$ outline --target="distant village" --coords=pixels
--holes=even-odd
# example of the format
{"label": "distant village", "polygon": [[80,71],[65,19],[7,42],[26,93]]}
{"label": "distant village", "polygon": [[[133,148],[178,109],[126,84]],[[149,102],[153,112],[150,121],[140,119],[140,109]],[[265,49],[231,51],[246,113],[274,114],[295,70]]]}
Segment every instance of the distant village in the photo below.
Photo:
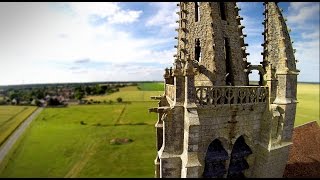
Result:
{"label": "distant village", "polygon": [[[89,104],[94,103],[82,98],[94,95],[101,95],[110,94],[119,91],[119,88],[129,85],[136,85],[136,83],[132,82],[124,83],[93,83],[71,84],[73,83],[65,84],[60,84],[30,85],[8,86],[0,86],[0,105],[32,105],[42,107],[54,106],[63,107],[67,106],[69,103],[84,104]],[[101,102],[94,102],[99,103]]]}

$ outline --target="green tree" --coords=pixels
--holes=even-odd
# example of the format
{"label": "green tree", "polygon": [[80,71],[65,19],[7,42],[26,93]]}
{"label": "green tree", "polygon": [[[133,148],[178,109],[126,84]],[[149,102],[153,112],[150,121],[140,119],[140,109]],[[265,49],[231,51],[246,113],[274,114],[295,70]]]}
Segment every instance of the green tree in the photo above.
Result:
{"label": "green tree", "polygon": [[9,94],[10,101],[11,100],[19,98],[19,93],[18,93],[15,91],[10,91]]}
{"label": "green tree", "polygon": [[45,90],[43,89],[38,89],[32,94],[35,94],[36,98],[39,99],[43,99],[45,96]]}
{"label": "green tree", "polygon": [[121,97],[118,97],[117,100],[118,103],[121,103],[123,101]]}
{"label": "green tree", "polygon": [[74,92],[76,93],[74,94],[76,99],[81,100],[84,96],[85,95],[84,91],[78,89]]}
{"label": "green tree", "polygon": [[86,94],[90,95],[92,92],[92,90],[90,86],[86,86],[85,89]]}

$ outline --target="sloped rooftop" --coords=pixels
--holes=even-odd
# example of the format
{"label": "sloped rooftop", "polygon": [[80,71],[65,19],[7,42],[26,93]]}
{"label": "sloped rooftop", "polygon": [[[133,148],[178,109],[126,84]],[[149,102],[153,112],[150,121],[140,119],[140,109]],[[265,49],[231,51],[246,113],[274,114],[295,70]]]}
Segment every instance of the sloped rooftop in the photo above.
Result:
{"label": "sloped rooftop", "polygon": [[283,177],[289,178],[294,177],[320,177],[320,128],[319,124],[315,121],[299,126],[294,129],[293,136],[293,144],[290,150],[288,162],[286,166],[285,171]]}

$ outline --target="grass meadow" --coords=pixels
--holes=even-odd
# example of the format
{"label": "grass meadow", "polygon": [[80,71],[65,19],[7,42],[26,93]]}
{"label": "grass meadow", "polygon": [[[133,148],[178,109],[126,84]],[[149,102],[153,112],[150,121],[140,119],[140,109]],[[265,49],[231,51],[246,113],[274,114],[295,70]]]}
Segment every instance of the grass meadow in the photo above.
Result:
{"label": "grass meadow", "polygon": [[[139,122],[145,123],[147,125],[122,125],[122,122],[128,122],[128,120],[122,119],[134,112],[123,112],[125,105],[118,104],[116,105],[82,105],[70,106],[66,108],[47,108],[37,117],[28,130],[27,134],[11,155],[14,157],[0,175],[0,177],[152,177],[153,173],[153,160],[155,157],[154,143],[149,143],[155,141],[154,130],[155,114],[148,114],[145,106],[135,107],[135,110],[140,111],[141,116],[137,118],[132,118],[130,123]],[[108,144],[114,138],[129,138],[133,140],[131,144],[115,145]],[[152,102],[148,102],[149,105],[152,106]],[[82,120],[85,125],[80,124]]]}
{"label": "grass meadow", "polygon": [[[122,97],[124,101],[129,101],[132,103],[118,103],[107,105],[71,105],[66,108],[46,108],[42,112],[35,120],[10,155],[9,161],[0,173],[0,177],[134,177],[138,178],[154,176],[154,160],[156,155],[155,138],[155,129],[154,124],[157,118],[157,113],[148,113],[148,108],[157,106],[157,101],[152,101],[148,96],[162,95],[161,86],[153,87],[149,84],[144,86],[139,85],[140,92],[136,86],[126,87],[111,95],[95,97],[87,97],[97,100],[111,100],[116,101],[116,98]],[[296,126],[314,120],[319,120],[319,84],[312,85],[306,84],[298,84],[298,97],[299,103],[297,107]],[[129,138],[133,140],[131,143],[119,145],[112,145],[108,142],[114,138]]]}
{"label": "grass meadow", "polygon": [[[157,101],[151,100],[149,96],[161,95],[163,93],[156,88],[152,88],[156,91],[138,91],[137,86],[134,87],[130,86],[121,89],[119,92],[99,98],[116,101],[116,97],[121,97],[126,101],[130,101],[130,103],[117,103],[109,105],[71,105],[66,108],[46,108],[42,112],[35,120],[12,152],[9,156],[15,158],[10,158],[8,162],[0,173],[0,177],[153,177],[154,171],[153,163],[156,154],[155,143],[155,129],[154,125],[157,118],[157,114],[148,112],[148,108],[157,106]],[[131,143],[119,145],[111,145],[110,141],[115,138],[128,138],[134,140]]]}
{"label": "grass meadow", "polygon": [[36,107],[34,106],[0,106],[0,145],[4,142],[17,127],[30,115],[31,115],[34,110],[36,110]]}
{"label": "grass meadow", "polygon": [[164,91],[164,85],[161,81],[161,84],[160,82],[158,83],[138,83],[138,89],[142,91]]}

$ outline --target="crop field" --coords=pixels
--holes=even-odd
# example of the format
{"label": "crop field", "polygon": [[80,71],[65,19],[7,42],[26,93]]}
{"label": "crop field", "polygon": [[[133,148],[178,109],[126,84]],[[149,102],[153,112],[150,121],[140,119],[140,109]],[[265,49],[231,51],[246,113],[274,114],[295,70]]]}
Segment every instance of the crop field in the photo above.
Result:
{"label": "crop field", "polygon": [[[135,177],[137,178],[154,176],[154,160],[156,155],[155,136],[155,129],[154,124],[157,118],[157,113],[148,113],[148,108],[157,106],[157,101],[153,101],[148,98],[146,94],[150,96],[162,95],[163,91],[139,91],[136,86],[130,86],[110,95],[100,96],[99,100],[103,99],[116,101],[116,97],[121,97],[126,101],[131,103],[118,103],[107,105],[74,105],[64,108],[46,108],[42,112],[34,121],[15,149],[10,155],[10,160],[0,173],[0,177],[115,177]],[[298,99],[299,103],[297,107],[296,126],[314,120],[319,120],[319,85],[298,84]],[[127,138],[132,139],[131,143],[116,145],[109,142],[115,138]],[[152,87],[148,89],[154,90]]]}
{"label": "crop field", "polygon": [[8,136],[33,112],[36,108],[37,107],[29,106],[0,106],[0,146]]}

